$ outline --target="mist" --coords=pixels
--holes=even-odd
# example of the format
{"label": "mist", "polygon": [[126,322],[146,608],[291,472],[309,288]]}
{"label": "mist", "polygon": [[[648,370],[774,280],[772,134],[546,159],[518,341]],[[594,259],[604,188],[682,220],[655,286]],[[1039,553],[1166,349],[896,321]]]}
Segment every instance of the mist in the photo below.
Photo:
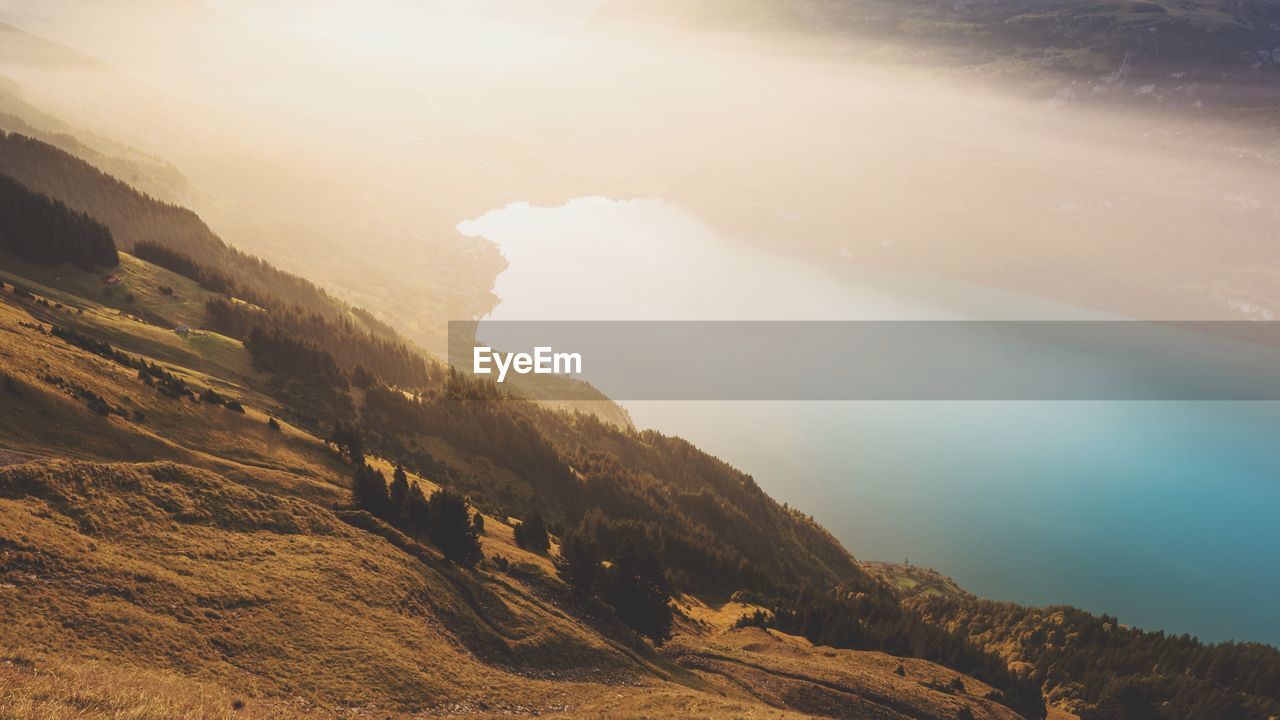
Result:
{"label": "mist", "polygon": [[[554,206],[580,196],[656,199],[686,210],[739,242],[816,265],[839,276],[846,268],[875,267],[960,279],[1145,319],[1271,318],[1277,306],[1275,225],[1280,185],[1273,181],[1280,147],[1243,124],[1166,108],[1120,77],[1035,98],[950,67],[875,59],[873,41],[786,32],[721,32],[669,23],[623,24],[598,15],[599,2],[509,3],[258,4],[225,0],[219,2],[1,5],[0,19],[101,62],[6,61],[0,72],[20,84],[26,101],[88,132],[114,138],[176,166],[190,181],[177,199],[195,208],[224,239],[319,281],[438,350],[446,320],[483,315],[499,300],[490,291],[505,262],[487,241],[456,232],[456,223],[517,201]],[[1089,103],[1080,97],[1101,91],[1133,102]]]}

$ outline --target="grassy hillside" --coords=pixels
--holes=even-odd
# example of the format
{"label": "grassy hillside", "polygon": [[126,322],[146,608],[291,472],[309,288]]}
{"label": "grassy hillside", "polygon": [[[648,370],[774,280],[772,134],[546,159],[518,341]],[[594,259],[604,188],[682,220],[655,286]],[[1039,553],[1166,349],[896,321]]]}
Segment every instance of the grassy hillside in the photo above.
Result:
{"label": "grassy hillside", "polygon": [[[215,295],[201,288],[194,281],[140,260],[126,253],[121,253],[119,266],[90,271],[67,266],[45,267],[32,264],[8,255],[3,256],[0,278],[10,283],[23,283],[59,302],[81,306],[88,301],[95,306],[106,307],[143,317],[158,325],[200,327],[204,324],[205,303]],[[116,282],[106,281],[114,275]]]}
{"label": "grassy hillside", "polygon": [[609,669],[619,681],[640,672],[647,660],[530,598],[532,591],[510,578],[476,576],[449,568],[429,551],[408,554],[374,533],[361,531],[313,502],[257,491],[209,472],[173,464],[88,464],[57,462],[12,467],[0,472],[0,495],[9,574],[38,571],[38,581],[22,584],[24,604],[5,603],[6,645],[25,652],[91,656],[105,649],[145,667],[190,671],[228,687],[252,686],[267,694],[296,693],[331,704],[397,703],[407,707],[422,707],[486,694],[497,679],[516,684],[530,701],[548,697],[555,685],[496,671],[495,666],[535,667],[551,676],[576,672],[583,680]]}
{"label": "grassy hillside", "polygon": [[[137,352],[178,353],[182,337],[153,338],[142,321],[124,321],[111,308],[71,295],[20,297],[7,287],[0,295],[0,567],[0,717],[347,717],[417,713],[486,716],[514,714],[643,716],[685,714],[713,717],[784,717],[792,713],[951,718],[961,706],[980,718],[1012,718],[1009,710],[982,697],[984,685],[964,677],[965,694],[945,685],[955,673],[917,661],[905,679],[895,673],[898,661],[873,653],[826,656],[797,639],[785,658],[749,647],[729,625],[730,613],[715,613],[690,597],[671,646],[659,654],[616,621],[574,598],[556,578],[549,559],[516,546],[508,518],[488,514],[482,548],[489,559],[472,572],[449,565],[439,552],[346,505],[349,468],[323,441],[286,423],[276,432],[265,423],[273,402],[252,370],[235,382],[171,362],[164,366],[193,383],[211,383],[244,402],[246,412],[166,396],[117,363],[50,335],[52,324],[75,322]],[[122,412],[99,412],[85,398],[89,393]],[[135,277],[164,278],[155,271],[139,268]],[[411,474],[430,493],[438,484]]]}
{"label": "grassy hillside", "polygon": [[1014,712],[986,698],[994,690],[985,684],[933,664],[876,653],[817,648],[802,639],[774,631],[748,627],[691,643],[684,639],[665,652],[720,687],[746,686],[767,702],[785,703],[813,716],[895,718],[930,717],[1018,718]]}
{"label": "grassy hillside", "polygon": [[[59,708],[78,707],[89,718],[130,711],[141,717],[163,717],[175,707],[210,717],[227,716],[236,703],[244,703],[249,716],[301,717],[405,711],[473,715],[604,713],[628,716],[682,712],[712,717],[782,716],[778,709],[842,716],[950,718],[966,706],[976,718],[1013,718],[1008,709],[984,699],[989,687],[928,663],[900,660],[875,653],[820,652],[799,639],[752,630],[733,631],[713,623],[696,623],[660,656],[610,636],[560,608],[570,605],[541,571],[465,573],[448,567],[425,547],[412,551],[343,522],[342,516],[305,501],[258,492],[207,472],[168,463],[116,464],[53,462],[0,469],[0,537],[6,545],[4,593],[24,602],[2,602],[6,685],[0,711],[40,708],[52,718]],[[521,551],[496,538],[496,549],[518,559]],[[48,687],[50,671],[72,684]]]}
{"label": "grassy hillside", "polygon": [[958,585],[955,581],[933,569],[906,564],[861,561],[860,567],[908,597],[972,598],[973,596]]}

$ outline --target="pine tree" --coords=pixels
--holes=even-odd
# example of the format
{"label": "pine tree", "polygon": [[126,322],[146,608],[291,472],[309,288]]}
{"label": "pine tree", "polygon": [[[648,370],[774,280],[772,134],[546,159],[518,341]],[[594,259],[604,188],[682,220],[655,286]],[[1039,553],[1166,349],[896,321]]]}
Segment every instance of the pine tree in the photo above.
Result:
{"label": "pine tree", "polygon": [[554,561],[557,574],[575,593],[581,596],[588,596],[594,591],[602,570],[599,550],[592,540],[575,532],[570,532],[562,539],[559,556]]}
{"label": "pine tree", "polygon": [[372,372],[362,363],[357,363],[352,370],[351,377],[351,384],[360,389],[366,389],[373,384],[375,378]]}
{"label": "pine tree", "polygon": [[357,466],[363,465],[364,460],[364,449],[363,438],[358,428],[339,421],[326,441],[334,446],[341,455]]}
{"label": "pine tree", "polygon": [[398,465],[394,469],[393,478],[389,491],[389,517],[399,521],[403,515],[403,511],[409,492],[409,485],[406,473],[402,467]]}
{"label": "pine tree", "polygon": [[353,480],[352,488],[353,498],[358,506],[378,517],[387,518],[390,503],[386,481],[381,472],[368,465],[364,464],[357,468]]}
{"label": "pine tree", "polygon": [[416,540],[429,531],[431,525],[430,518],[430,505],[420,485],[415,483],[411,486],[400,510],[402,523],[407,530]]}
{"label": "pine tree", "polygon": [[358,464],[363,463],[365,457],[363,439],[358,429],[353,426],[350,429],[351,433],[347,443],[347,457],[353,463]]}
{"label": "pine tree", "polygon": [[650,552],[639,554],[631,543],[627,541],[605,575],[603,600],[612,607],[619,619],[640,634],[649,638],[658,646],[670,637],[673,620],[673,614],[669,604],[670,596],[663,573]]}
{"label": "pine tree", "polygon": [[550,542],[544,519],[536,509],[527,520],[523,521],[517,529],[516,541],[521,547],[542,555],[548,551]]}
{"label": "pine tree", "polygon": [[[111,232],[96,220],[42,194],[35,192],[7,175],[0,175],[0,247],[34,263],[46,265],[70,263],[82,269],[92,271],[97,265],[118,266],[118,256]],[[0,141],[7,137],[0,133]]]}
{"label": "pine tree", "polygon": [[432,495],[428,501],[430,523],[429,534],[432,541],[441,551],[447,560],[467,568],[474,567],[482,558],[480,543],[471,522],[468,506],[462,497],[446,489],[441,489]]}
{"label": "pine tree", "polygon": [[479,536],[485,535],[485,522],[484,517],[478,510],[472,517],[472,526],[475,532]]}

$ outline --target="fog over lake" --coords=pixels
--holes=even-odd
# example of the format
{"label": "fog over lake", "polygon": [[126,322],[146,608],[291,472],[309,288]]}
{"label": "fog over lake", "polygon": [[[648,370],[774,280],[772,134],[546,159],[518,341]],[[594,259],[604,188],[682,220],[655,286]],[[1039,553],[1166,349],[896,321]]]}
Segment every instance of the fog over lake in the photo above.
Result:
{"label": "fog over lake", "polygon": [[[1275,511],[1280,505],[1280,453],[1273,436],[1280,413],[1276,403],[962,402],[626,402],[635,424],[682,436],[753,475],[768,493],[813,515],[861,559],[899,561],[934,567],[981,596],[1032,604],[1069,604],[1116,615],[1126,624],[1213,639],[1280,641],[1280,571],[1271,554],[1280,543]],[[516,203],[460,224],[460,231],[496,242],[510,263],[494,289],[502,300],[490,317],[499,320],[610,320],[1094,319],[1106,316],[1038,298],[935,278],[864,270],[835,257],[823,267],[776,255],[719,234],[690,213],[662,201],[584,197],[553,208]]]}

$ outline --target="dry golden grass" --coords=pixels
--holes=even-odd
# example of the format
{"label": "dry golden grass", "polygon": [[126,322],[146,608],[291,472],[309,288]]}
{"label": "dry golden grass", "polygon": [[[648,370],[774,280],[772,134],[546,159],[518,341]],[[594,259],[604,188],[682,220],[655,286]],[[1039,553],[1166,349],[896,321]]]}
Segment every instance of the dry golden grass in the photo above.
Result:
{"label": "dry golden grass", "polygon": [[195,720],[290,720],[333,716],[299,699],[262,701],[235,694],[223,688],[199,682],[175,673],[143,669],[119,664],[88,661],[73,663],[47,658],[35,658],[19,653],[0,658],[0,720],[175,720],[181,718]]}
{"label": "dry golden grass", "polygon": [[691,596],[684,595],[677,599],[677,603],[684,614],[691,620],[705,628],[720,632],[726,631],[732,628],[740,617],[765,609],[758,606],[740,602],[732,601],[721,603],[713,603]]}
{"label": "dry golden grass", "polygon": [[[217,384],[219,391],[241,399],[248,410],[244,415],[213,405],[171,399],[138,380],[134,371],[74,347],[27,324],[47,329],[50,322],[67,323],[68,316],[83,318],[29,303],[17,303],[9,292],[0,294],[0,366],[15,383],[20,393],[0,393],[0,447],[39,456],[138,461],[166,459],[231,473],[247,471],[246,480],[331,503],[342,494],[350,470],[314,437],[285,425],[282,432],[271,431],[266,424],[274,403],[247,384],[214,383],[201,374],[172,364],[168,367],[201,387]],[[144,419],[98,415],[73,394],[76,387],[95,392],[116,407],[143,414]],[[88,329],[95,336],[117,342],[121,334],[99,324]]]}
{"label": "dry golden grass", "polygon": [[92,661],[74,663],[17,655],[0,659],[0,720],[276,720],[420,718],[430,717],[483,718],[519,716],[598,718],[704,717],[711,718],[799,718],[803,715],[746,701],[730,699],[673,684],[654,686],[622,686],[600,689],[585,688],[564,697],[560,703],[540,707],[521,703],[517,698],[507,702],[463,701],[446,703],[415,714],[370,707],[321,707],[301,698],[253,698],[176,674]]}
{"label": "dry golden grass", "polygon": [[869,573],[908,596],[929,596],[959,598],[972,598],[973,596],[962,588],[952,579],[930,568],[924,568],[914,565],[884,562],[860,561],[860,566]]}
{"label": "dry golden grass", "polygon": [[[985,698],[993,689],[977,680],[925,661],[890,656],[882,653],[814,647],[804,639],[769,630],[747,627],[698,638],[682,636],[663,652],[725,694],[741,694],[768,705],[820,716],[899,719],[906,718],[956,718],[964,707],[977,719],[1017,720],[1018,716],[1006,707]],[[947,688],[958,679],[963,685],[963,691]]]}
{"label": "dry golden grass", "polygon": [[433,556],[425,563],[372,534],[350,527],[323,508],[301,500],[262,493],[200,470],[171,464],[109,465],[58,462],[11,466],[0,471],[0,547],[4,547],[5,584],[0,589],[0,646],[59,656],[117,660],[187,674],[230,687],[251,687],[271,697],[301,694],[320,703],[425,708],[453,699],[486,698],[497,688],[520,692],[532,702],[552,706],[557,683],[532,679],[518,668],[537,668],[541,675],[615,680],[639,673],[645,662],[621,644],[603,639],[564,613],[537,600],[535,591],[512,577],[455,571]]}
{"label": "dry golden grass", "polygon": [[1079,720],[1078,716],[1065,710],[1050,706],[1048,709],[1048,714],[1046,720]]}

